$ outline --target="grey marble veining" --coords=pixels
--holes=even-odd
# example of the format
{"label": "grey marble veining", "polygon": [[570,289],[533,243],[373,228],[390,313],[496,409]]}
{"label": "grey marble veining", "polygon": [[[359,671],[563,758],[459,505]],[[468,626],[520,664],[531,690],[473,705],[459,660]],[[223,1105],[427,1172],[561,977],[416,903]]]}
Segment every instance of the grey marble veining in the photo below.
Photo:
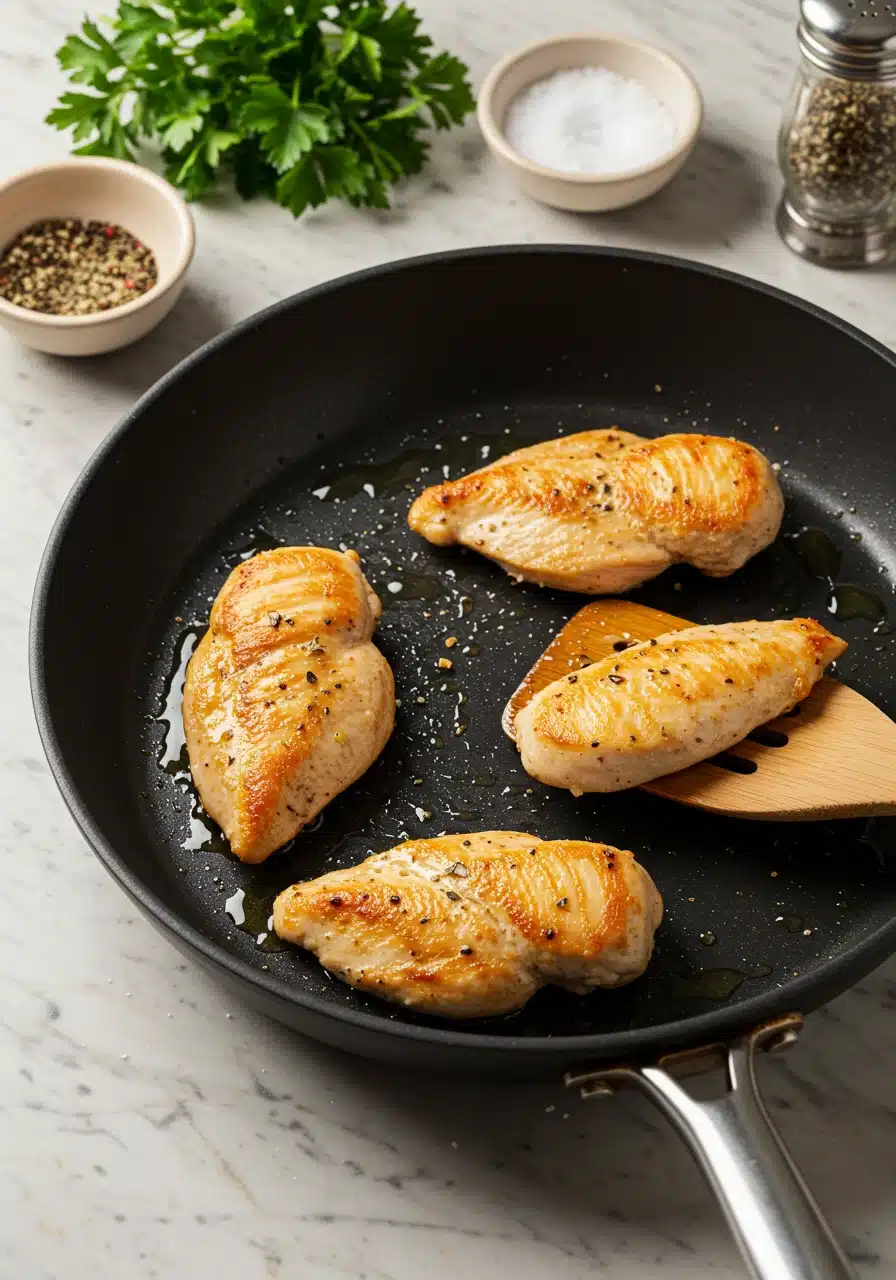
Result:
{"label": "grey marble veining", "polygon": [[[4,713],[0,720],[4,905],[0,953],[0,1277],[75,1277],[408,1280],[487,1276],[690,1280],[703,1273],[730,1280],[743,1274],[717,1210],[673,1134],[637,1097],[584,1105],[557,1086],[452,1085],[371,1068],[296,1037],[233,1004],[139,919],[77,836],[50,779],[33,726],[24,664],[27,615],[37,561],[57,509],[85,460],[119,416],[156,377],[214,333],[276,298],[334,275],[402,255],[478,243],[561,240],[655,248],[734,268],[812,299],[896,347],[894,274],[827,275],[793,258],[778,244],[770,220],[777,189],[773,138],[794,59],[792,5],[785,0],[709,4],[706,0],[556,0],[549,6],[530,0],[422,0],[431,34],[469,60],[477,79],[499,53],[542,32],[598,27],[655,40],[687,60],[704,88],[708,110],[703,139],[680,181],[642,208],[594,219],[553,212],[528,203],[490,163],[474,127],[438,139],[432,164],[385,215],[324,207],[297,224],[278,207],[216,200],[197,210],[199,249],[187,294],[169,320],[142,345],[108,358],[69,364],[24,351],[0,334],[0,649]],[[896,1110],[891,1065],[896,1057],[896,967],[890,964],[812,1019],[797,1051],[762,1068],[770,1106],[863,1277],[891,1276],[896,1268],[892,1199]],[[81,0],[33,0],[7,8],[0,51],[2,173],[64,154],[65,141],[40,122],[62,85],[52,51],[81,16]]]}

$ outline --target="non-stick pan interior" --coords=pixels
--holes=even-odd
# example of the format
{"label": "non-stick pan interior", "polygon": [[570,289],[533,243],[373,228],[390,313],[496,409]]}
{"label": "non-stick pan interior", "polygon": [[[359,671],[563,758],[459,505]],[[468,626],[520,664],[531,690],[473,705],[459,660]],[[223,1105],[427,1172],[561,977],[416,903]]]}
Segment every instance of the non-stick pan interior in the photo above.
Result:
{"label": "non-stick pan interior", "polygon": [[[97,841],[113,846],[128,876],[162,898],[168,909],[247,964],[332,1003],[399,1020],[425,1021],[344,988],[301,951],[281,949],[267,929],[271,899],[287,883],[360,860],[407,837],[494,828],[611,842],[635,850],[662,889],[667,913],[648,975],[624,990],[581,998],[546,989],[519,1015],[468,1027],[506,1036],[572,1035],[650,1027],[769,994],[770,1012],[784,983],[819,975],[804,1004],[831,994],[881,957],[880,936],[896,907],[894,821],[770,825],[707,816],[639,793],[577,799],[529,780],[498,723],[505,700],[556,630],[584,600],[511,582],[498,568],[469,552],[434,549],[407,530],[406,510],[419,488],[547,436],[616,424],[648,436],[679,429],[737,434],[778,462],[788,505],[784,536],[737,575],[721,581],[674,569],[637,593],[643,602],[702,622],[806,614],[820,617],[851,645],[836,674],[896,714],[891,611],[896,538],[891,502],[896,368],[881,354],[807,311],[725,278],[647,259],[557,250],[486,254],[415,263],[283,305],[194,360],[146,400],[94,468],[68,517],[48,571],[37,679],[75,801]],[[206,624],[210,602],[238,559],[279,542],[355,547],[385,608],[377,639],[394,669],[400,702],[397,731],[380,761],[308,831],[259,869],[234,861],[196,802],[182,749],[178,697],[184,662]],[[832,977],[830,960],[851,957]]]}

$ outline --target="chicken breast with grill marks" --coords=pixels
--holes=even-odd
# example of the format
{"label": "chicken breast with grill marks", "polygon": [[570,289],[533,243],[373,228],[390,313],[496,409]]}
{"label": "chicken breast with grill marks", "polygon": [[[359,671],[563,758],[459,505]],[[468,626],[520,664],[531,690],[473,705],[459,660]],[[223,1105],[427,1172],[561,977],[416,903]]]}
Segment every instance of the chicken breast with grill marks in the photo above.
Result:
{"label": "chicken breast with grill marks", "polygon": [[298,833],[336,795],[360,777],[381,752],[393,729],[395,702],[392,670],[371,639],[382,606],[362,574],[356,554],[315,547],[283,547],[258,554],[233,569],[212,607],[209,629],[189,662],[184,689],[184,728],[192,775],[206,812],[222,827],[234,853],[246,862],[259,863]]}
{"label": "chicken breast with grill marks", "polygon": [[848,647],[813,619],[794,619],[691,627],[633,646],[550,683],[516,714],[513,730],[525,769],[538,780],[574,792],[607,792],[632,787],[686,768],[733,746],[759,726],[787,712],[808,694],[830,664]]}
{"label": "chicken breast with grill marks", "polygon": [[583,995],[594,988],[619,986],[640,976],[647,967],[663,904],[652,880],[630,852],[580,841],[543,841],[522,832],[498,831],[411,841],[371,857],[362,864],[287,888],[274,902],[274,927],[280,938],[313,951],[326,969],[355,987],[428,1014],[457,1019],[502,1014],[519,1009],[542,985],[553,983]]}
{"label": "chicken breast with grill marks", "polygon": [[685,561],[711,576],[728,576],[775,539],[781,522],[784,501],[775,475],[766,458],[748,444],[722,437],[675,433],[651,441],[615,428],[578,433],[521,449],[467,476],[430,487],[415,500],[408,515],[411,528],[438,546],[460,543],[496,560],[512,575],[546,586],[593,594],[619,593],[655,576],[674,563]]}

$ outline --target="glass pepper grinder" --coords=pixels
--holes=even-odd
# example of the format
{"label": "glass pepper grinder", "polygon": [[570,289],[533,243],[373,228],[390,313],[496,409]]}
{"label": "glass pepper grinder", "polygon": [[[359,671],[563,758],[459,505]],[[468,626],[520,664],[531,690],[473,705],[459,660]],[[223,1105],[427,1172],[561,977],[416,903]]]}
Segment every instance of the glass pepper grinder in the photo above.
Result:
{"label": "glass pepper grinder", "polygon": [[896,0],[801,0],[797,34],[801,60],[779,135],[779,163],[786,184],[777,214],[777,228],[785,243],[800,256],[824,266],[846,268],[871,265],[885,260],[896,244]]}

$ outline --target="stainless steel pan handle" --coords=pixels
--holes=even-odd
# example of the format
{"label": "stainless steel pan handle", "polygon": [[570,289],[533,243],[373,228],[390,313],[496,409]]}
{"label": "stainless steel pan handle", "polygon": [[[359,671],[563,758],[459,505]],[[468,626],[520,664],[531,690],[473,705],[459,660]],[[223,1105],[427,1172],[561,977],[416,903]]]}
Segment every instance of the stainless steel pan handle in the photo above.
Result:
{"label": "stainless steel pan handle", "polygon": [[[611,1094],[621,1087],[637,1087],[668,1115],[700,1166],[717,1197],[745,1261],[754,1280],[855,1280],[855,1272],[840,1248],[770,1118],[759,1094],[755,1073],[756,1050],[776,1051],[792,1045],[802,1024],[802,1016],[795,1014],[764,1024],[734,1041],[669,1055],[652,1064],[610,1066],[569,1074],[566,1082],[579,1088],[584,1098]],[[694,1099],[679,1082],[679,1077],[709,1069],[721,1065],[726,1073],[727,1091],[719,1098],[706,1102]]]}

